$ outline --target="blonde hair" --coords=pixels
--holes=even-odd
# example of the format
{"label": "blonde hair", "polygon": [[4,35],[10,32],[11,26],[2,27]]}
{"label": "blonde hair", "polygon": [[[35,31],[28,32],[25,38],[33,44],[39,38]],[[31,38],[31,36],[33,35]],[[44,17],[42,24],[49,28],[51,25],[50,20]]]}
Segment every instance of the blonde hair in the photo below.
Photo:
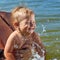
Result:
{"label": "blonde hair", "polygon": [[[25,18],[29,19],[32,14],[34,14],[33,11],[25,7],[19,7],[21,6],[17,7],[16,8],[12,10],[12,14],[13,22],[13,25],[15,21],[16,22],[20,23],[20,21],[21,21]],[[17,23],[16,25],[18,25]]]}

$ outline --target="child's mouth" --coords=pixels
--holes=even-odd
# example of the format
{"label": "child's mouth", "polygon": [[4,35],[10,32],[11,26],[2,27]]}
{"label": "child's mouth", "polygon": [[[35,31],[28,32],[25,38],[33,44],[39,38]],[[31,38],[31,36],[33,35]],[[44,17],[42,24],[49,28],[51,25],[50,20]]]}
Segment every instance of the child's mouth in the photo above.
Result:
{"label": "child's mouth", "polygon": [[31,34],[32,32],[33,34],[34,30],[33,28],[29,28],[28,30],[27,28],[27,32]]}

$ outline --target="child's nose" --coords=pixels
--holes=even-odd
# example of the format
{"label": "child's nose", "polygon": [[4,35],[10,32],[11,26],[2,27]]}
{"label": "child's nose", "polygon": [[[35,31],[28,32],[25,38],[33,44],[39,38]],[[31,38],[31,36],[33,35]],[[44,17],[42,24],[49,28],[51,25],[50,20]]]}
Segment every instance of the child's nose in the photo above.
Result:
{"label": "child's nose", "polygon": [[30,27],[34,29],[36,26],[36,25],[30,22]]}
{"label": "child's nose", "polygon": [[30,22],[30,26],[33,26],[33,23]]}

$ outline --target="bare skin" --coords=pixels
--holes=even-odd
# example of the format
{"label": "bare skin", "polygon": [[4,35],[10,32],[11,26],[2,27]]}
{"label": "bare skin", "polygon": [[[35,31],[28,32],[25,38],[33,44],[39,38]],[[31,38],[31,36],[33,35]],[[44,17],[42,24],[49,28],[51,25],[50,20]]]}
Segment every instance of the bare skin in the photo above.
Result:
{"label": "bare skin", "polygon": [[[37,35],[34,31],[36,25],[35,22],[35,18],[34,14],[31,14],[30,18],[29,19],[25,18],[20,22],[18,26],[16,26],[16,30],[10,35],[8,39],[4,50],[4,54],[6,58],[6,60],[13,60],[11,59],[15,60],[19,59],[22,60],[20,59],[25,60],[29,60],[29,59],[31,56],[32,55],[31,50],[33,42],[36,42],[41,48],[42,49],[44,50],[45,49],[43,43],[42,45],[42,40],[41,42],[39,35],[38,37],[38,33]],[[36,45],[36,50],[39,54],[40,56],[44,56],[42,54],[43,52],[39,49],[38,48]],[[20,54],[18,56],[17,55],[17,50]],[[24,18],[25,16],[26,15],[22,15]],[[15,57],[17,56],[17,58]],[[25,13],[25,12],[24,11],[24,13]],[[20,15],[20,16],[21,16],[21,15]]]}

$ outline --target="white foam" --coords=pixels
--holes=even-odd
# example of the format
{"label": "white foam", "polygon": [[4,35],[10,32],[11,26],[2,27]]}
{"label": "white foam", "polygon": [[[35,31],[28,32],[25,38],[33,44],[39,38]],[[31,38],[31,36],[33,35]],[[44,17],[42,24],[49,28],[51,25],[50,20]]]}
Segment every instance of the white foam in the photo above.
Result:
{"label": "white foam", "polygon": [[57,58],[52,59],[55,60],[57,60]]}
{"label": "white foam", "polygon": [[[34,57],[29,60],[44,60],[45,58],[44,53],[46,52],[42,49],[41,48],[38,44],[35,43],[31,46],[33,46],[31,50],[32,52],[32,57]],[[40,48],[43,53],[42,52],[43,56],[42,58],[38,53],[39,52],[34,51],[34,47],[35,49],[34,45],[35,44]]]}
{"label": "white foam", "polygon": [[34,58],[31,60],[44,60],[45,57],[43,56],[42,58],[37,52],[34,56],[33,54]]}

